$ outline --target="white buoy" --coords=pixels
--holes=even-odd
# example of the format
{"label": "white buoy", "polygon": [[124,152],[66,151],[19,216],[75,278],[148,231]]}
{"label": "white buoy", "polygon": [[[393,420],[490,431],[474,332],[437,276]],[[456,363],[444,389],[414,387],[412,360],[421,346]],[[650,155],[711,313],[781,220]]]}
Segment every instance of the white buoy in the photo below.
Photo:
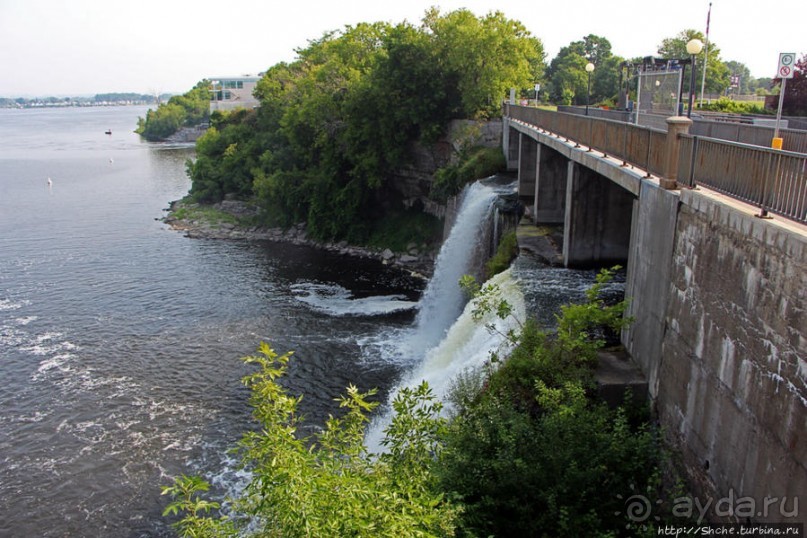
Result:
{"label": "white buoy", "polygon": [[51,178],[49,176],[47,179],[47,184],[49,192],[52,194],[52,189],[53,183]]}
{"label": "white buoy", "polygon": [[110,164],[114,163],[114,162],[113,158],[109,158],[109,162]]}

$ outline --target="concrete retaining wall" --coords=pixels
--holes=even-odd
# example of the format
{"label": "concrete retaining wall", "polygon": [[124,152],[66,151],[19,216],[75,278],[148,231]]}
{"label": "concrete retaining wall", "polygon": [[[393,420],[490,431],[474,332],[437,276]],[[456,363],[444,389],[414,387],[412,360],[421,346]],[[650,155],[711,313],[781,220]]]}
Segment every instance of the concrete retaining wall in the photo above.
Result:
{"label": "concrete retaining wall", "polygon": [[[748,496],[761,504],[765,498],[790,498],[807,491],[807,279],[807,236],[795,227],[753,217],[752,211],[732,202],[686,190],[682,192],[670,277],[670,293],[658,380],[657,409],[670,441],[680,449],[700,495],[716,498]],[[755,519],[761,521],[784,520],[776,509]]]}

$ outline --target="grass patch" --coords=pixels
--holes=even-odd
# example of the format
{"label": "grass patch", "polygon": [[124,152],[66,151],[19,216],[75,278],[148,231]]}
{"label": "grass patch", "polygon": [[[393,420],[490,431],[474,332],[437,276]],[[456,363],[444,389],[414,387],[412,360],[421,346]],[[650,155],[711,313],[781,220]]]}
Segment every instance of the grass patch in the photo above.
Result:
{"label": "grass patch", "polygon": [[176,219],[184,221],[198,221],[214,225],[218,225],[226,223],[237,225],[242,224],[240,219],[232,214],[215,208],[211,206],[194,204],[187,204],[179,207],[172,211],[171,216]]}
{"label": "grass patch", "polygon": [[487,262],[486,267],[487,278],[489,279],[499,273],[507,269],[518,254],[518,246],[516,232],[510,232],[502,236],[498,246],[496,254]]}

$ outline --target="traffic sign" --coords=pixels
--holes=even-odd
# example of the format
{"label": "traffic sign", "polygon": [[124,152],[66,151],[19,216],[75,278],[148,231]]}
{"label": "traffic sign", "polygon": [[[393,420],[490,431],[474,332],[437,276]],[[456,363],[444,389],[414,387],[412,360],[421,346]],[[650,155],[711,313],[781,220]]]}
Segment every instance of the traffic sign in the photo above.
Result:
{"label": "traffic sign", "polygon": [[779,64],[777,70],[778,78],[788,79],[793,78],[794,74],[795,60],[795,53],[780,53],[779,58]]}

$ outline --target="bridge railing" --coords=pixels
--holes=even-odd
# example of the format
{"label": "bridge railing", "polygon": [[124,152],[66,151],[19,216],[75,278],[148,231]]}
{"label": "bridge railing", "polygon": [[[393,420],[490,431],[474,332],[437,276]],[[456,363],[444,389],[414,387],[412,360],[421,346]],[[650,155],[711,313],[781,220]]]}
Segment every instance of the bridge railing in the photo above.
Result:
{"label": "bridge railing", "polygon": [[[702,185],[759,207],[763,215],[769,211],[800,222],[807,222],[807,155],[682,133],[677,140],[677,175],[667,179],[675,179],[681,186],[693,188]],[[511,118],[533,125],[577,144],[619,159],[659,177],[666,177],[668,162],[676,160],[675,153],[667,160],[667,134],[659,130],[616,121],[512,105],[506,105],[505,114]]]}
{"label": "bridge railing", "polygon": [[761,208],[763,214],[768,211],[802,222],[807,222],[807,155],[764,148],[748,144],[730,143],[712,138],[681,134],[679,155],[678,184],[690,187],[702,185]]}
{"label": "bridge railing", "polygon": [[512,105],[506,105],[506,114],[510,117],[541,128],[581,145],[597,150],[654,174],[659,175],[663,174],[664,158],[664,141],[667,134],[663,131],[618,121]]}

